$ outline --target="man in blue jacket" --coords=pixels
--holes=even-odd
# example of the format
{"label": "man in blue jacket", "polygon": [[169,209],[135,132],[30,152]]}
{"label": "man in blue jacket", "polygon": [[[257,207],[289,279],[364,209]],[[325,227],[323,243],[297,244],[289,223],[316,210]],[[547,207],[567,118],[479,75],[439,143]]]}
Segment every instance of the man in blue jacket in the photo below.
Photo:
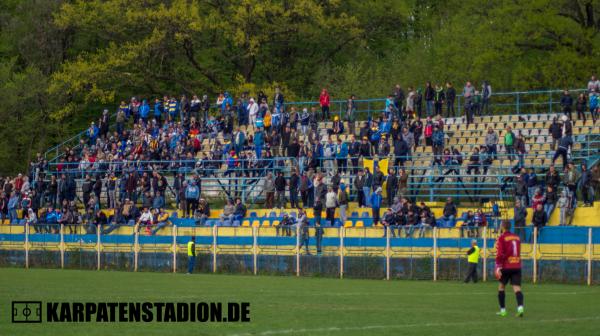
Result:
{"label": "man in blue jacket", "polygon": [[254,138],[253,140],[255,148],[256,156],[257,159],[261,159],[262,148],[264,144],[264,137],[262,128],[258,128],[260,129],[254,134]]}
{"label": "man in blue jacket", "polygon": [[382,202],[382,191],[381,187],[378,187],[372,194],[370,199],[372,210],[373,223],[376,225],[379,223],[380,217],[380,209]]}
{"label": "man in blue jacket", "polygon": [[146,125],[148,120],[148,117],[150,112],[150,108],[148,104],[146,99],[145,98],[142,102],[142,104],[140,107],[139,112],[140,118],[141,118],[144,125]]}
{"label": "man in blue jacket", "polygon": [[337,162],[337,168],[339,172],[347,173],[346,172],[347,168],[348,146],[345,142],[342,142],[341,138],[338,138],[337,141],[336,151],[335,154]]}

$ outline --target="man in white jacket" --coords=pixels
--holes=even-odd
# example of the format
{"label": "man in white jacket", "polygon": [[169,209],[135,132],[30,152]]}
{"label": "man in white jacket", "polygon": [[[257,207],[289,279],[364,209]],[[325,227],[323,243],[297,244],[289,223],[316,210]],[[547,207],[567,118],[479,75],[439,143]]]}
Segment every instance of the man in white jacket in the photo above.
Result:
{"label": "man in white jacket", "polygon": [[253,129],[255,126],[256,118],[258,111],[258,106],[255,102],[253,98],[250,98],[249,101],[247,108],[248,113],[249,117],[249,125],[251,125]]}

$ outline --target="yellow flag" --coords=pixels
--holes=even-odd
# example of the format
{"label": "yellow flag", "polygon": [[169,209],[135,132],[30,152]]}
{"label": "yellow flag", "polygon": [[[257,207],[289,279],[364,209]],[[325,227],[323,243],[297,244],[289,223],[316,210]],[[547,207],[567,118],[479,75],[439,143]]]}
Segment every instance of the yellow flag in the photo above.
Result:
{"label": "yellow flag", "polygon": [[364,168],[368,168],[371,173],[375,172],[374,171],[374,160],[372,159],[368,159],[364,158],[363,161],[363,166]]}
{"label": "yellow flag", "polygon": [[380,170],[383,174],[385,176],[389,175],[388,174],[388,171],[389,159],[385,158],[387,159],[380,160],[378,163],[378,166]]}

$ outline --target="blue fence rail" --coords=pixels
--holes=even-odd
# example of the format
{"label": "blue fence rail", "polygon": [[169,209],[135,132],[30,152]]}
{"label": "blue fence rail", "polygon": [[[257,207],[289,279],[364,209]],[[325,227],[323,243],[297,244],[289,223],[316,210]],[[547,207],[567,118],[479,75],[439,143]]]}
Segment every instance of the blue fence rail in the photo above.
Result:
{"label": "blue fence rail", "polygon": [[[462,279],[466,273],[466,252],[470,247],[471,241],[475,240],[481,249],[483,281],[493,278],[495,252],[494,243],[498,233],[489,228],[482,228],[470,235],[464,235],[461,228],[441,228],[427,229],[422,236],[415,231],[412,236],[393,237],[389,228],[324,228],[320,235],[314,226],[305,231],[295,226],[287,236],[277,232],[277,228],[244,227],[240,228],[207,228],[168,226],[155,236],[131,230],[127,233],[105,235],[100,232],[77,230],[71,233],[62,225],[58,233],[50,234],[35,233],[27,226],[10,233],[0,233],[0,256],[0,266],[102,269],[114,269],[182,272],[187,264],[187,243],[192,236],[196,237],[196,245],[199,262],[196,271],[260,274],[271,273],[294,275],[315,275],[339,277],[359,277],[383,279],[426,279],[431,280]],[[592,284],[600,282],[600,273],[592,268],[600,261],[600,228],[584,227],[548,227],[540,231],[528,227],[515,230],[522,235],[522,258],[524,278],[533,282],[558,281]]]}
{"label": "blue fence rail", "polygon": [[[535,91],[524,91],[502,92],[493,93],[490,102],[491,114],[520,114],[543,113],[555,113],[560,111],[560,96],[564,90],[539,90]],[[385,107],[385,98],[375,98],[373,99],[355,99],[356,109],[355,111],[357,120],[365,120],[375,113],[379,113],[383,111]],[[85,139],[86,130],[84,130],[59,144],[50,148],[44,153],[44,157],[50,160],[59,156],[62,150],[66,147],[73,147],[78,145],[82,139]],[[345,118],[347,100],[332,100],[330,107],[332,114],[338,114],[341,118]],[[318,101],[301,101],[299,102],[288,102],[283,105],[290,107],[319,107]],[[455,117],[463,114],[464,97],[458,93],[454,104],[455,110]],[[586,92],[586,89],[570,89],[571,94],[577,94]],[[423,112],[425,109],[425,102],[423,102]],[[112,115],[110,119],[113,120],[115,115]],[[213,106],[213,110],[217,109],[217,106]]]}

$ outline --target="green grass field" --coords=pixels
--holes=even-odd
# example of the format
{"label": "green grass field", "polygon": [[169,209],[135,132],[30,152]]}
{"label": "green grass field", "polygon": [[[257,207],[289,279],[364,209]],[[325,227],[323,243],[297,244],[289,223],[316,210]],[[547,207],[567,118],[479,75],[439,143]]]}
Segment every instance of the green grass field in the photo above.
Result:
{"label": "green grass field", "polygon": [[[507,307],[511,315],[504,318],[494,316],[497,309],[496,282],[466,284],[454,282],[354,280],[311,278],[194,274],[136,273],[30,269],[0,269],[0,335],[271,335],[509,335],[598,335],[600,328],[600,288],[569,285],[524,285],[526,316],[521,319],[514,317],[515,299],[511,292],[507,293]],[[182,302],[205,301],[247,301],[251,303],[251,323],[67,323],[11,324],[11,300],[22,300],[98,302],[117,301],[165,301]]]}

